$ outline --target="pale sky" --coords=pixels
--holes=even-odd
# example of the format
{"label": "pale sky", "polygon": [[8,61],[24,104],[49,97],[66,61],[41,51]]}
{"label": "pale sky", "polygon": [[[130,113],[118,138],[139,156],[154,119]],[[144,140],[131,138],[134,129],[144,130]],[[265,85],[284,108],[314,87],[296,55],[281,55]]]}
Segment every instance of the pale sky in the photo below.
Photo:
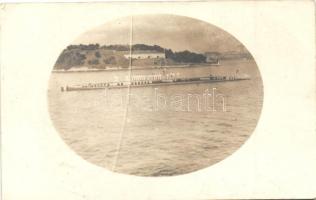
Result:
{"label": "pale sky", "polygon": [[99,43],[100,45],[121,44],[129,44],[131,34],[130,34],[133,29],[133,44],[143,44],[154,45],[154,44],[177,51],[188,50],[203,53],[209,51],[217,51],[221,52],[232,51],[247,51],[241,43],[228,33],[221,29],[208,23],[198,20],[186,17],[171,15],[139,15],[137,16],[133,16],[133,27],[131,30],[131,17],[121,18],[107,23],[83,34],[75,40],[72,44],[80,44]]}

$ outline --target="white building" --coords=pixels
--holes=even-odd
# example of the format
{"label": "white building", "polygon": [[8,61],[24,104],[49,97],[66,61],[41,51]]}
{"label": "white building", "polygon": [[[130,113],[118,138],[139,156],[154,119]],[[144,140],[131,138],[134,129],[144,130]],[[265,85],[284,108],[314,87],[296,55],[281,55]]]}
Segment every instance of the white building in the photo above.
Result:
{"label": "white building", "polygon": [[129,54],[124,54],[124,57],[128,59],[130,59],[130,55],[132,58],[133,59],[165,59],[165,53],[161,52],[148,52],[144,51],[144,52],[135,51],[134,53],[133,51],[131,55]]}
{"label": "white building", "polygon": [[216,52],[206,52],[205,54],[206,58],[206,62],[211,63],[215,63],[219,61],[220,53]]}

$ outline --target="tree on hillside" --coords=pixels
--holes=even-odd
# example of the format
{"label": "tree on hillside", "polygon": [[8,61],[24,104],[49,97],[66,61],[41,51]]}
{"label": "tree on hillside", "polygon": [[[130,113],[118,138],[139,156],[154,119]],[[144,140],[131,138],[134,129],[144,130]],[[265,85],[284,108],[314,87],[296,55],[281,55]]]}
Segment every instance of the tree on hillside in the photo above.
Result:
{"label": "tree on hillside", "polygon": [[206,62],[206,58],[204,55],[188,51],[188,50],[183,51],[179,52],[175,52],[175,54],[171,49],[167,49],[166,48],[165,53],[166,58],[171,59],[177,62],[184,63],[204,63]]}
{"label": "tree on hillside", "polygon": [[64,50],[60,55],[58,58],[54,67],[57,69],[68,69],[74,66],[79,66],[84,64],[86,57],[85,55],[76,51],[70,51]]}
{"label": "tree on hillside", "polygon": [[99,60],[97,59],[91,59],[93,60],[89,60],[88,63],[90,65],[98,65],[99,64]]}
{"label": "tree on hillside", "polygon": [[152,45],[154,46],[142,44],[136,44],[132,46],[132,50],[137,51],[150,51],[163,52],[164,50],[163,48],[157,45]]}
{"label": "tree on hillside", "polygon": [[100,47],[103,49],[111,50],[120,51],[127,51],[129,50],[129,46],[127,45],[110,45],[106,46],[108,45],[104,45]]}
{"label": "tree on hillside", "polygon": [[67,46],[67,50],[79,49],[80,50],[94,50],[99,49],[100,45],[97,43],[95,44],[89,44],[87,45],[83,44],[75,45],[71,45]]}
{"label": "tree on hillside", "polygon": [[99,58],[101,57],[101,55],[99,51],[96,51],[95,54],[96,57]]}
{"label": "tree on hillside", "polygon": [[111,56],[103,60],[104,64],[117,64],[116,60],[114,56]]}

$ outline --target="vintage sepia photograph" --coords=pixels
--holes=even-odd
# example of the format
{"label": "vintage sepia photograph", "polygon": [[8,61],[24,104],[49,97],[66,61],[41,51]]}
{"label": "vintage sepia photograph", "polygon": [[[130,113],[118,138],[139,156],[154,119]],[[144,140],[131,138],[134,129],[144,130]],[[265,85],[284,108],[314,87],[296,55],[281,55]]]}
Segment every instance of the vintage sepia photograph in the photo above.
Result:
{"label": "vintage sepia photograph", "polygon": [[158,14],[154,15],[134,15],[115,19],[82,34],[65,47],[57,59],[51,73],[47,92],[50,117],[55,128],[65,143],[78,155],[86,161],[103,168],[118,173],[140,176],[172,176],[190,173],[213,165],[225,159],[241,147],[253,133],[259,119],[263,102],[263,84],[256,61],[246,47],[232,35],[224,30],[211,24],[192,18],[174,15]]}
{"label": "vintage sepia photograph", "polygon": [[0,11],[1,126],[1,198],[5,200],[57,200],[199,200],[222,199],[314,199],[316,195],[316,137],[315,32],[315,4],[310,0],[294,1],[216,1],[131,1],[42,3],[2,3]]}

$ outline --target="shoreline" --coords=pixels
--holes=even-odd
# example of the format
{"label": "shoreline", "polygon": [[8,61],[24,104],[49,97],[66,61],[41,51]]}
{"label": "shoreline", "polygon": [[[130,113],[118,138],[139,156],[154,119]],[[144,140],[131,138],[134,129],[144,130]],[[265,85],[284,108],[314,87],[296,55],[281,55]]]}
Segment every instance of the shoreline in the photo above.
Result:
{"label": "shoreline", "polygon": [[216,67],[222,65],[220,64],[214,63],[216,64],[205,63],[201,64],[192,64],[180,65],[162,66],[156,67],[158,66],[148,67],[141,67],[123,68],[117,68],[101,69],[97,69],[79,70],[52,70],[52,73],[69,73],[94,72],[99,72],[116,71],[126,71],[131,69],[132,70],[149,70],[158,69],[162,69],[166,68],[167,69],[184,68],[205,67],[209,67],[213,66]]}
{"label": "shoreline", "polygon": [[93,69],[77,70],[52,70],[52,73],[70,73],[99,72],[108,72],[119,71],[138,70],[146,70],[165,69],[163,68],[169,69],[186,68],[205,67],[217,67],[222,66],[222,63],[224,63],[236,61],[246,62],[253,61],[252,59],[228,59],[226,60],[221,60],[221,62],[219,63],[203,63],[197,64],[193,63],[183,64],[174,65],[160,66],[141,66],[143,67],[132,66],[132,68],[127,67],[127,68],[118,67],[114,68],[101,69],[91,68]]}

